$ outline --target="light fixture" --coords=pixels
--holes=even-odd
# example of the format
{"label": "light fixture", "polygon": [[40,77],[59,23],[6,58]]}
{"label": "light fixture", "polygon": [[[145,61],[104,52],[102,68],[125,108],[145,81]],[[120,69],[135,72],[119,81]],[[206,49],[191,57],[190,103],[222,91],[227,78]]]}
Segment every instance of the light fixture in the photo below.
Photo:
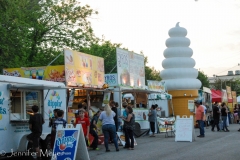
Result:
{"label": "light fixture", "polygon": [[184,96],[186,96],[186,93],[184,93]]}

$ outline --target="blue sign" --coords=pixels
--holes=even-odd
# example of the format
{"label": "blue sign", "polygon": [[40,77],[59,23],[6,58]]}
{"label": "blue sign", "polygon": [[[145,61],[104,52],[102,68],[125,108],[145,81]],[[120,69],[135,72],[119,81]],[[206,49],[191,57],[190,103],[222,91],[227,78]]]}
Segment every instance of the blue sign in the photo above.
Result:
{"label": "blue sign", "polygon": [[56,136],[53,153],[53,159],[70,160],[75,160],[75,158],[77,147],[78,142],[77,144],[79,134],[79,130],[75,129],[70,129],[72,130],[58,130],[56,134]]}
{"label": "blue sign", "polygon": [[106,83],[110,86],[117,86],[118,84],[118,79],[117,74],[105,74],[105,83]]}

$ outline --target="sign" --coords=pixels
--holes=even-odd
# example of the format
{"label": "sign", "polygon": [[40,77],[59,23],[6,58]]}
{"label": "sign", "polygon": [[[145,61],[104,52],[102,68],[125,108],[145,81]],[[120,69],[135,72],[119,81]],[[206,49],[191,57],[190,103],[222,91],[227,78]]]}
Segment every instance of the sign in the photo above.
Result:
{"label": "sign", "polygon": [[194,100],[188,100],[188,109],[190,110],[194,110],[195,106],[194,108]]}
{"label": "sign", "polygon": [[50,66],[34,67],[30,67],[12,68],[4,68],[3,70],[3,74],[6,75],[11,76],[28,78],[42,80],[53,81],[60,82],[64,82],[65,80],[65,74],[64,65],[60,65],[56,66]]}
{"label": "sign", "polygon": [[122,86],[131,87],[136,88],[145,89],[145,75],[144,56],[139,54],[138,54],[121,49],[117,48],[116,51],[117,64],[118,80],[119,85]]}
{"label": "sign", "polygon": [[142,108],[138,109],[134,108],[133,111],[133,112],[135,116],[135,121],[139,123],[141,127],[141,129],[149,129],[149,125],[148,116],[149,110],[147,109],[140,109]]}
{"label": "sign", "polygon": [[147,80],[148,85],[148,89],[152,91],[165,92],[165,82],[163,81],[157,81]]}
{"label": "sign", "polygon": [[105,74],[105,83],[106,83],[110,86],[118,86],[118,79],[117,74]]}
{"label": "sign", "polygon": [[102,106],[106,106],[104,105],[109,104],[110,100],[111,92],[104,92],[103,102]]}
{"label": "sign", "polygon": [[[54,116],[54,114],[53,110],[56,109],[60,109],[64,111],[65,113],[66,111],[66,99],[65,94],[66,90],[64,89],[58,89],[56,90],[44,90],[44,98],[45,98],[44,102],[44,106],[47,106],[47,110],[45,110],[45,113],[48,113],[46,114],[44,114],[44,118],[49,118]],[[49,117],[46,117],[47,116]]]}
{"label": "sign", "polygon": [[180,116],[177,116],[176,121],[176,128],[175,141],[188,141],[192,142],[194,133],[193,126],[193,116],[190,116],[190,118],[187,118],[187,116],[183,116],[181,119]]}
{"label": "sign", "polygon": [[226,85],[227,94],[228,102],[230,102],[231,104],[232,100],[232,96],[231,87],[227,86]]}
{"label": "sign", "polygon": [[88,85],[89,87],[98,86],[98,88],[102,88],[102,87],[104,83],[104,60],[103,58],[75,51],[70,50],[68,49],[64,49],[65,69],[66,77],[66,82],[67,86],[77,86]]}
{"label": "sign", "polygon": [[231,94],[232,92],[233,103],[237,103],[236,91],[232,91]]}
{"label": "sign", "polygon": [[175,129],[175,125],[171,125],[167,126],[166,127],[165,122],[170,122],[174,123],[175,121],[175,117],[163,118],[161,118],[157,117],[157,125],[159,129],[160,134],[161,132],[165,132],[174,131]]}
{"label": "sign", "polygon": [[68,107],[72,107],[74,99],[75,93],[75,89],[72,89],[69,96]]}
{"label": "sign", "polygon": [[82,126],[79,124],[77,124],[76,128],[73,128],[71,124],[70,126],[69,123],[66,128],[63,128],[60,124],[57,129],[56,137],[53,150],[52,159],[50,160],[56,160],[60,159],[65,160],[73,160],[77,159],[82,160],[89,160],[89,157],[86,145],[85,140],[82,129]]}

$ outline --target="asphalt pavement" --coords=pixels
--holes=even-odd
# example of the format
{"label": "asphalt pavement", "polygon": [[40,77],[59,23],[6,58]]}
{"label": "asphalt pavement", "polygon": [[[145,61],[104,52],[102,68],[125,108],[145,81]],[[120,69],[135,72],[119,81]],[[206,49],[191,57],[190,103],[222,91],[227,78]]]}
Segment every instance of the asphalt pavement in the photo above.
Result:
{"label": "asphalt pavement", "polygon": [[[147,136],[136,138],[137,144],[134,150],[123,149],[123,146],[119,146],[120,151],[116,152],[114,145],[110,143],[109,147],[111,151],[106,153],[104,145],[99,145],[100,150],[96,151],[90,150],[89,152],[89,156],[91,160],[240,160],[240,132],[236,131],[240,128],[240,124],[230,124],[229,128],[230,132],[217,132],[215,127],[215,132],[211,132],[211,127],[205,129],[205,138],[200,138],[196,137],[196,140],[192,142],[176,142],[174,137],[165,138],[165,133],[156,134],[156,137],[151,137]],[[195,136],[199,135],[199,129],[195,127]]]}

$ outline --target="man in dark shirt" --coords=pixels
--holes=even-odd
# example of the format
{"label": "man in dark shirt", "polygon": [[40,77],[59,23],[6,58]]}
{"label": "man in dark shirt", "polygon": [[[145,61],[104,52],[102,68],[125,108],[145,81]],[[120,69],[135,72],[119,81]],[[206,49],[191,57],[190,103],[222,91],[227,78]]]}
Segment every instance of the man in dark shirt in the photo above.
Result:
{"label": "man in dark shirt", "polygon": [[42,125],[45,123],[43,117],[39,112],[38,114],[39,107],[35,105],[33,107],[32,105],[32,110],[34,113],[34,115],[32,116],[30,116],[29,123],[29,129],[33,132],[27,136],[28,140],[33,143],[33,146],[37,153],[37,157],[40,158],[40,154],[39,143],[40,137],[42,133]]}
{"label": "man in dark shirt", "polygon": [[213,107],[213,117],[214,121],[212,127],[212,131],[214,131],[215,126],[217,126],[217,130],[220,131],[219,125],[217,124],[219,124],[220,112],[218,107],[218,103],[215,103]]}

